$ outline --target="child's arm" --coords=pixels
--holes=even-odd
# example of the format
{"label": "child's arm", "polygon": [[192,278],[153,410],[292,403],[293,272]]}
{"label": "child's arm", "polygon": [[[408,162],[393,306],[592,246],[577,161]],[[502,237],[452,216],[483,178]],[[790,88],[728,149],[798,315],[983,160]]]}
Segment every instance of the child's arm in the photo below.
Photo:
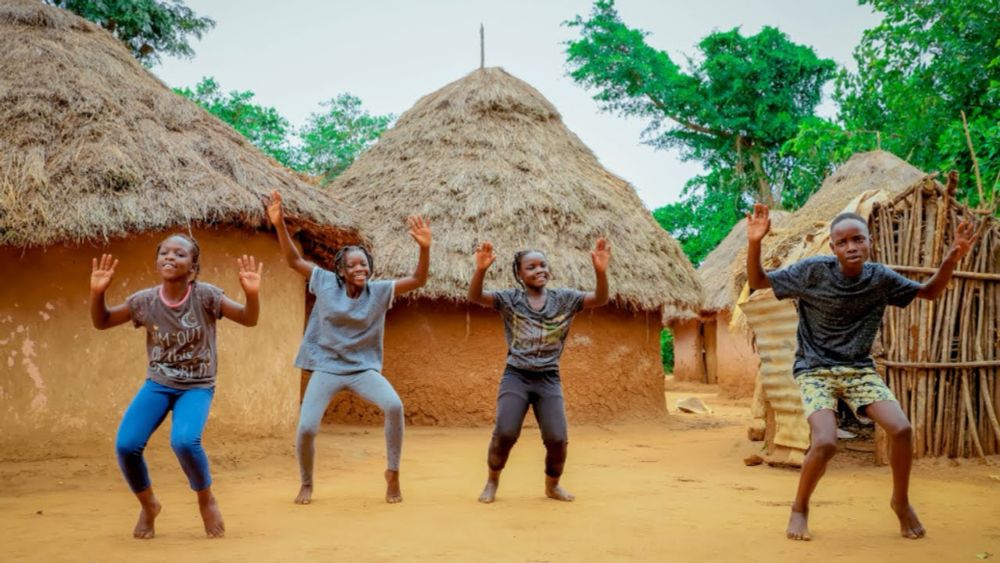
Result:
{"label": "child's arm", "polygon": [[492,292],[483,292],[483,285],[485,274],[496,258],[493,250],[492,243],[488,241],[484,241],[478,245],[475,251],[476,270],[474,272],[468,291],[468,299],[472,302],[488,307],[495,307],[495,301]]}
{"label": "child's arm", "polygon": [[284,220],[282,205],[282,198],[279,192],[275,189],[266,204],[268,217],[275,227],[282,253],[288,265],[307,279],[311,277],[313,270],[317,267],[316,264],[303,258],[291,238]]}
{"label": "child's arm", "polygon": [[92,259],[92,271],[90,284],[91,300],[90,310],[92,322],[95,328],[102,330],[123,324],[131,319],[131,313],[127,303],[108,308],[105,302],[105,292],[111,283],[118,260],[112,258],[111,254],[103,254],[99,262],[96,258]]}
{"label": "child's arm", "polygon": [[429,223],[419,216],[415,215],[407,218],[409,235],[419,244],[419,257],[416,269],[412,276],[396,280],[394,287],[394,297],[424,286],[428,278],[430,251],[432,240],[432,233]]}
{"label": "child's arm", "polygon": [[246,304],[242,305],[223,295],[221,305],[221,316],[248,327],[256,326],[259,316],[259,292],[263,261],[257,265],[254,257],[245,255],[237,259],[240,269],[239,276],[240,282],[246,297]]}
{"label": "child's arm", "polygon": [[946,257],[933,276],[921,287],[916,296],[928,300],[936,299],[946,288],[958,263],[967,255],[972,245],[978,237],[977,229],[971,221],[967,220],[957,226],[953,243]]}
{"label": "child's arm", "polygon": [[604,238],[599,238],[596,243],[595,248],[591,254],[596,280],[596,286],[595,291],[586,293],[583,302],[583,309],[602,306],[607,304],[609,300],[609,290],[606,272],[611,255],[611,247]]}
{"label": "child's arm", "polygon": [[770,229],[769,208],[765,205],[756,202],[752,214],[747,214],[747,239],[748,243],[747,262],[747,273],[749,288],[757,290],[771,288],[771,283],[765,272],[761,262],[761,241],[766,236]]}

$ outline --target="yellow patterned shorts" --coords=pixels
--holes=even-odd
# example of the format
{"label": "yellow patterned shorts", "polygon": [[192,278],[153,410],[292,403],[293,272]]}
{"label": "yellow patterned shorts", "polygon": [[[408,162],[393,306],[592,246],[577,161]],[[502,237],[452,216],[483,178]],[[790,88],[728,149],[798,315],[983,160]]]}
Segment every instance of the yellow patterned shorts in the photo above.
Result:
{"label": "yellow patterned shorts", "polygon": [[838,366],[830,368],[820,368],[801,373],[794,378],[801,391],[806,418],[821,409],[830,409],[836,411],[838,397],[844,400],[861,421],[870,421],[859,412],[866,406],[879,401],[896,401],[897,399],[878,373],[872,368],[858,368]]}

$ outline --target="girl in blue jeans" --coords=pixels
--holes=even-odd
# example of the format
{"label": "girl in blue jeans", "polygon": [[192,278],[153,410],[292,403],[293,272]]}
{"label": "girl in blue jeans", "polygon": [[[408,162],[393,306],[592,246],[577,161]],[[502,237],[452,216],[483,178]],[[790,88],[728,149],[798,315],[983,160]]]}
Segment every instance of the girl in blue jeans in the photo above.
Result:
{"label": "girl in blue jeans", "polygon": [[219,287],[195,281],[200,268],[198,242],[186,235],[176,233],[157,246],[156,268],[163,281],[160,285],[136,292],[123,303],[109,308],[105,303],[105,294],[119,262],[108,253],[92,261],[91,288],[91,317],[95,327],[102,330],[132,321],[135,327],[146,327],[148,360],[147,379],[125,412],[117,434],[116,449],[119,464],[126,480],[142,507],[133,534],[136,539],[154,538],[154,522],[162,507],[153,492],[142,452],[152,434],[172,410],[171,446],[197,497],[207,537],[223,537],[225,530],[224,522],[212,490],[207,457],[201,445],[201,438],[214,392],[216,368],[215,322],[223,316],[246,326],[256,326],[259,313],[259,290],[262,265],[245,255],[238,259],[240,282],[246,297],[246,305],[241,305],[225,296]]}

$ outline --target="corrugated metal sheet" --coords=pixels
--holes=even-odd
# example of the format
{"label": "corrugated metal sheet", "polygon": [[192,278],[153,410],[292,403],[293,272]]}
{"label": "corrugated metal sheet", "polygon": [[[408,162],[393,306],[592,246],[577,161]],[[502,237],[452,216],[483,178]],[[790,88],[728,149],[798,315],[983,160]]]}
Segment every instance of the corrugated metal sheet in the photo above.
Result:
{"label": "corrugated metal sheet", "polygon": [[809,427],[804,415],[803,405],[800,392],[792,377],[798,319],[797,310],[790,300],[778,301],[771,290],[755,292],[747,302],[739,305],[755,334],[761,365],[758,377],[767,402],[774,411],[775,419],[774,444],[804,451],[808,448],[810,435]]}

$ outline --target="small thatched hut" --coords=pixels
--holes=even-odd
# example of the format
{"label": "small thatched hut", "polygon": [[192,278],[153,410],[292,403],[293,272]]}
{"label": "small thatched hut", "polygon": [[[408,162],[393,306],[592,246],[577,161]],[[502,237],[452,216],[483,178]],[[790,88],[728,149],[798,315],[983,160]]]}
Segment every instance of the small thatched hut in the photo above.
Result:
{"label": "small thatched hut", "polygon": [[190,230],[202,242],[202,279],[223,287],[233,298],[242,299],[234,257],[246,252],[266,262],[260,325],[252,330],[222,322],[219,332],[220,378],[209,430],[221,428],[258,433],[288,428],[295,422],[300,382],[292,361],[305,322],[304,283],[282,264],[273,236],[258,230],[265,225],[261,197],[274,187],[283,190],[308,246],[322,254],[359,237],[339,203],[266,158],[232,129],[173,92],[140,65],[113,36],[73,14],[29,0],[9,0],[0,5],[0,219],[0,260],[5,274],[0,289],[0,449],[5,457],[58,452],[89,439],[113,436],[119,417],[145,376],[145,334],[123,327],[106,334],[92,328],[88,311],[90,258],[109,251],[121,260],[108,302],[119,302],[134,291],[158,283],[153,268],[156,243],[168,232]]}
{"label": "small thatched hut", "polygon": [[[867,218],[876,202],[887,202],[924,177],[924,173],[892,154],[882,151],[855,154],[825,180],[820,189],[800,209],[789,215],[764,243],[762,262],[767,270],[784,267],[804,257],[829,253],[829,223],[839,213],[849,210]],[[761,362],[755,399],[754,415],[766,429],[765,436],[771,461],[798,464],[809,444],[809,429],[804,417],[800,392],[792,377],[792,367],[796,345],[797,314],[793,302],[775,300],[770,289],[756,292],[738,306],[753,330]],[[746,279],[744,248],[734,268],[734,285],[743,289]]]}
{"label": "small thatched hut", "polygon": [[[704,260],[697,270],[704,290],[704,300],[701,313],[701,328],[704,350],[705,382],[718,384],[722,394],[730,398],[752,397],[760,360],[753,343],[753,335],[745,324],[732,326],[732,315],[738,295],[729,281],[733,278],[734,269],[744,268],[746,244],[746,219],[742,219]],[[771,212],[772,229],[779,231],[787,212],[775,210]]]}
{"label": "small thatched hut", "polygon": [[[350,200],[375,248],[376,277],[398,277],[412,273],[418,250],[405,231],[405,216],[416,212],[428,218],[434,229],[430,282],[410,299],[397,303],[388,314],[384,370],[406,402],[408,421],[429,424],[480,424],[492,421],[497,384],[507,354],[499,315],[465,300],[473,269],[473,250],[478,241],[492,240],[499,258],[486,279],[486,290],[512,286],[511,259],[516,250],[529,247],[545,251],[555,274],[554,285],[590,289],[595,282],[589,254],[597,237],[607,236],[615,253],[609,273],[613,305],[581,313],[574,322],[561,366],[570,417],[577,421],[664,413],[663,382],[659,344],[662,322],[697,316],[701,292],[693,269],[677,244],[658,226],[631,187],[604,169],[588,148],[563,124],[557,111],[537,90],[499,68],[480,69],[420,99],[377,143],[333,183],[332,189]],[[342,400],[331,408],[345,416],[359,405]]]}

